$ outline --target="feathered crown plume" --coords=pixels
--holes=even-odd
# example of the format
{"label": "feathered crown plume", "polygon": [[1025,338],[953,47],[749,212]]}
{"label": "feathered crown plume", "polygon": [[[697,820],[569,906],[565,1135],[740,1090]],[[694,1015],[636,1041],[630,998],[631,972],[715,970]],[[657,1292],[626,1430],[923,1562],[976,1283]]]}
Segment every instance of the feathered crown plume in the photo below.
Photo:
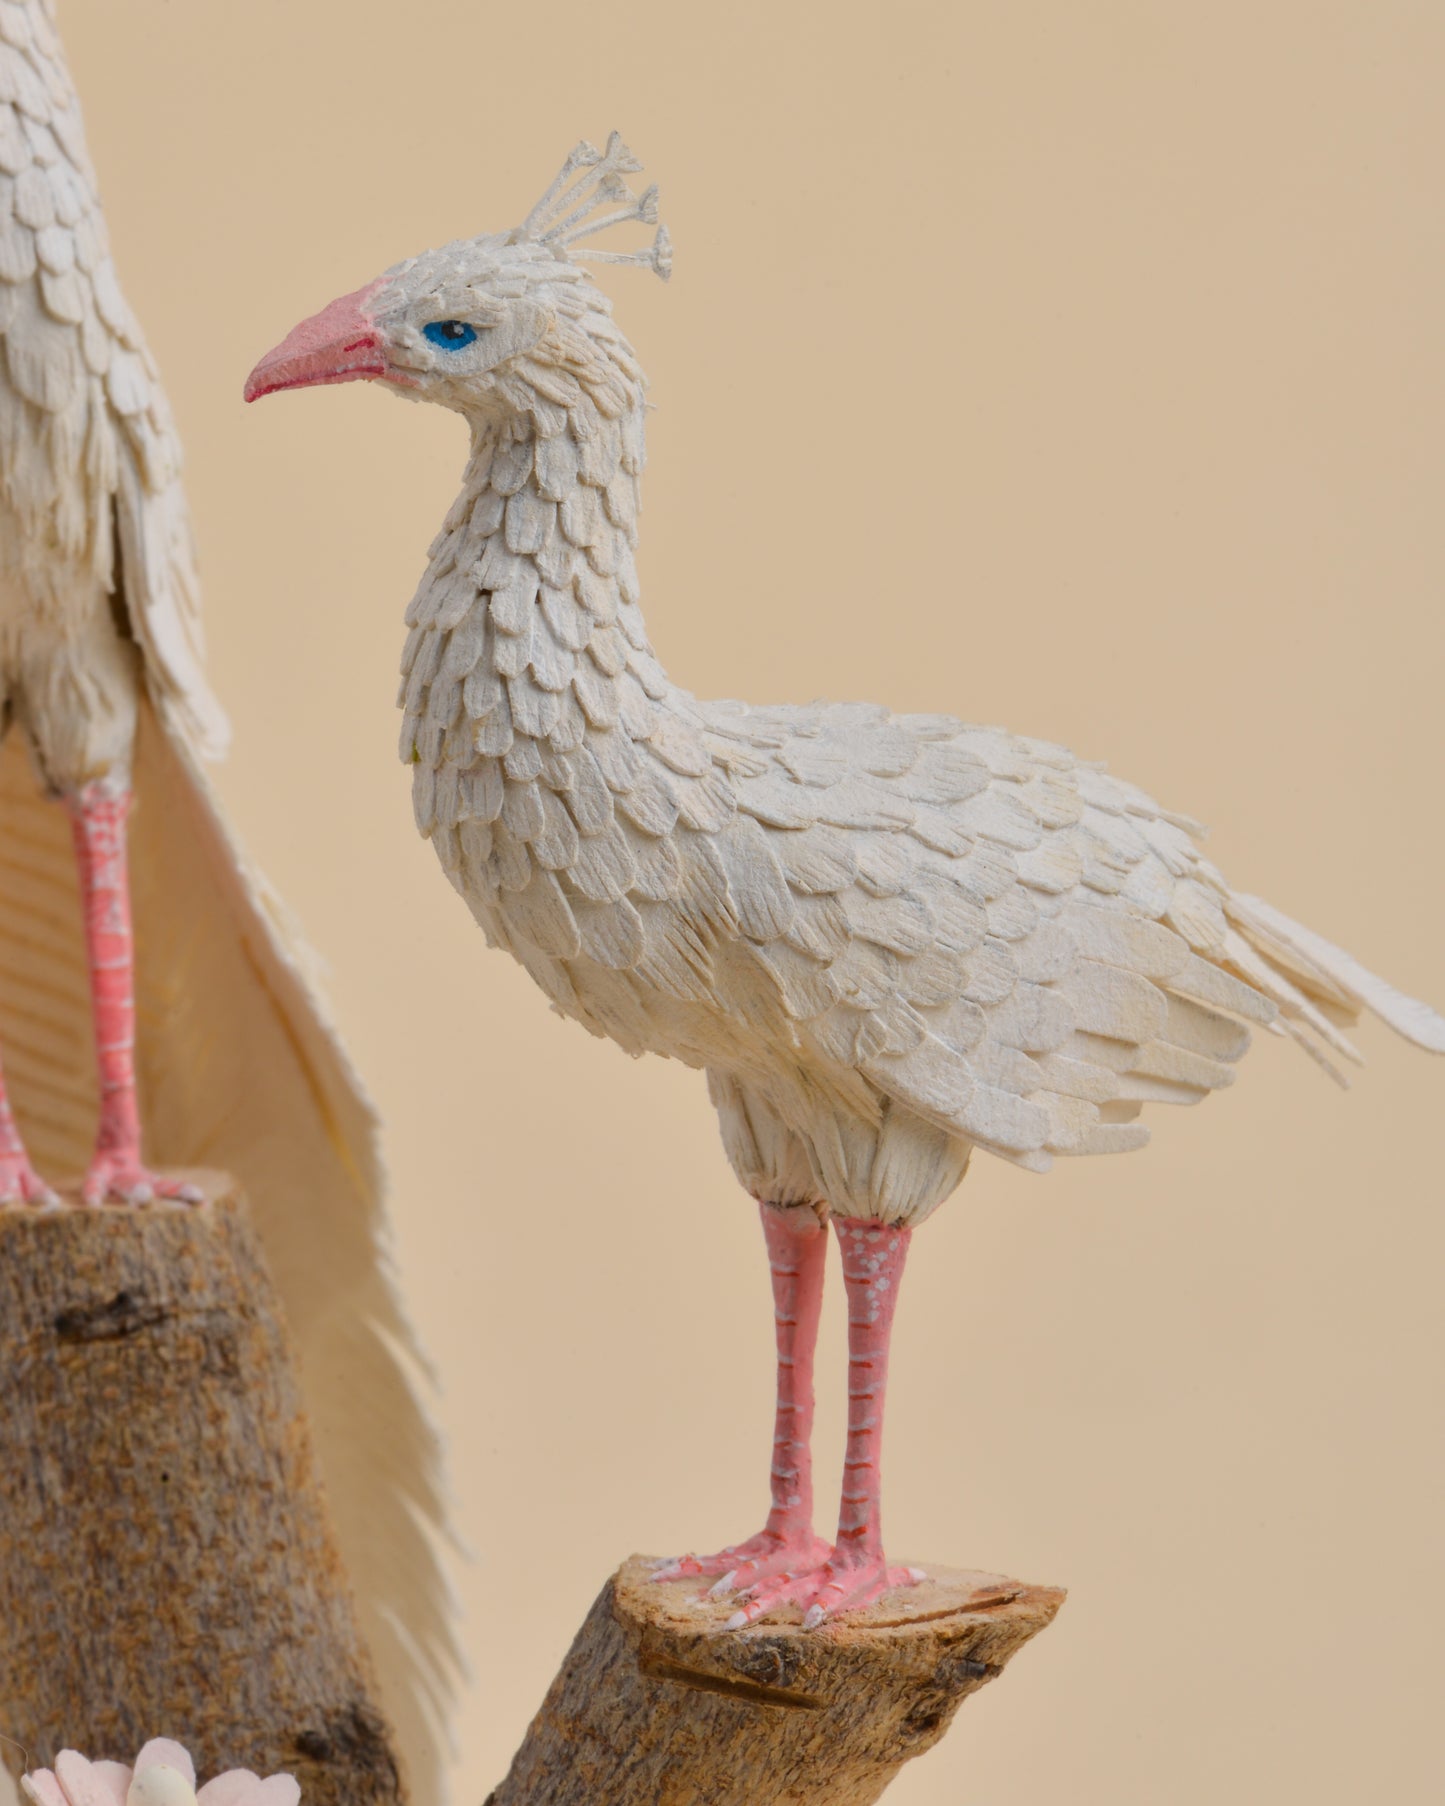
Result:
{"label": "feathered crown plume", "polygon": [[[672,260],[670,239],[665,226],[659,225],[653,244],[645,250],[625,253],[602,250],[573,250],[577,244],[615,226],[636,221],[651,225],[658,221],[658,189],[654,184],[635,196],[623,177],[644,168],[614,130],[603,152],[584,139],[570,152],[559,173],[523,222],[510,233],[511,240],[534,240],[572,258],[649,267],[665,280],[670,276]],[[598,209],[606,206],[615,209],[598,217]]]}

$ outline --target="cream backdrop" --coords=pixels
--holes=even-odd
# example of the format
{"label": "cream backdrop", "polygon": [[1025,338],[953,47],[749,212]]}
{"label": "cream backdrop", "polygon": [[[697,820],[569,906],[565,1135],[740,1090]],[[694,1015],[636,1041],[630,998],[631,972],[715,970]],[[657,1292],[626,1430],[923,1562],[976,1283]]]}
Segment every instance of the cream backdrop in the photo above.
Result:
{"label": "cream backdrop", "polygon": [[[392,704],[403,611],[463,461],[461,423],[358,386],[241,406],[244,373],[299,317],[433,242],[514,222],[576,138],[620,126],[659,182],[678,254],[671,287],[623,269],[606,280],[655,385],[642,573],[654,642],[691,687],[767,700],[870,696],[910,710],[946,708],[1064,741],[1216,826],[1212,854],[1234,876],[1414,991],[1445,1003],[1440,815],[1442,334],[1445,12],[1424,0],[1029,3],[486,5],[483,0],[63,0],[62,16],[127,288],[158,354],[187,445],[207,591],[212,671],[238,731],[221,787],[248,840],[328,958],[339,1017],[387,1118],[406,1289],[445,1382],[475,1672],[460,1723],[456,1798],[475,1803],[499,1776],[591,1596],[619,1556],[725,1542],[760,1522],[770,1421],[771,1329],[760,1234],[724,1163],[699,1077],[626,1058],[550,1015],[519,969],[489,952],[413,829]],[[1061,1620],[888,1796],[900,1806],[1133,1806],[1422,1800],[1439,1792],[1442,1227],[1435,1137],[1445,1112],[1445,1070],[1369,1023],[1351,1096],[1266,1036],[1232,1092],[1192,1112],[1156,1111],[1150,1150],[1031,1177],[985,1159],[917,1243],[899,1318],[886,1511],[892,1550],[1069,1585]],[[822,1356],[820,1479],[829,1498],[840,1461],[843,1379],[836,1270]]]}

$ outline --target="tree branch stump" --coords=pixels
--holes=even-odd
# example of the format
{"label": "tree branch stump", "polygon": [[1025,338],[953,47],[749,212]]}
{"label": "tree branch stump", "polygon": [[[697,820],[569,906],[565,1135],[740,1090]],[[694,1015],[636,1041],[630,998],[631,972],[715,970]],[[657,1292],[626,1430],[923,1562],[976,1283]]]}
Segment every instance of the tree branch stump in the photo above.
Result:
{"label": "tree branch stump", "polygon": [[902,1765],[940,1741],[962,1701],[997,1676],[1014,1653],[1052,1620],[1065,1593],[978,1573],[931,1568],[930,1579],[836,1625],[805,1633],[796,1610],[736,1633],[720,1631],[736,1602],[696,1603],[698,1580],[653,1584],[644,1558],[633,1556],[607,1584],[591,1610],[508,1772],[485,1806],[867,1806],[877,1800]]}
{"label": "tree branch stump", "polygon": [[234,1767],[295,1772],[308,1806],[396,1806],[405,1796],[333,1536],[278,1302],[236,1184],[218,1173],[196,1173],[209,1201],[200,1207],[78,1208],[0,1211],[0,1728],[27,1746],[32,1764],[50,1763],[61,1746],[128,1762],[146,1738],[163,1733],[188,1744],[203,1774]]}

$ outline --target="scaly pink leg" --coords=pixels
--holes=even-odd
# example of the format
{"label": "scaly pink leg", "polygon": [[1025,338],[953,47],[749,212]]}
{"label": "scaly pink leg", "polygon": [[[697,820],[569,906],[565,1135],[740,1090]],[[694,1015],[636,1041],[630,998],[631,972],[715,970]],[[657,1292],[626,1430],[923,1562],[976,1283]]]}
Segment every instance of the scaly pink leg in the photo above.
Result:
{"label": "scaly pink leg", "polygon": [[0,1072],[0,1208],[10,1205],[23,1204],[51,1207],[58,1205],[60,1199],[35,1171],[25,1148],[9,1102],[2,1069]]}
{"label": "scaly pink leg", "polygon": [[136,1205],[160,1196],[199,1203],[201,1194],[192,1186],[158,1177],[143,1165],[134,1058],[135,1020],[132,935],[126,853],[126,819],[131,801],[129,790],[96,781],[68,798],[80,876],[100,1086],[100,1116],[96,1149],[83,1186],[84,1202],[98,1206],[111,1196]]}
{"label": "scaly pink leg", "polygon": [[864,1608],[892,1588],[910,1585],[923,1578],[922,1570],[887,1566],[881,1535],[881,1445],[890,1338],[898,1290],[912,1233],[907,1228],[851,1219],[835,1219],[847,1292],[849,1316],[849,1389],[848,1432],[837,1544],[826,1562],[751,1587],[747,1604],[729,1620],[726,1629],[739,1628],[784,1604],[803,1605],[805,1626],[814,1627],[830,1615]]}
{"label": "scaly pink leg", "polygon": [[817,1566],[828,1554],[827,1544],[813,1533],[811,1439],[814,1411],[813,1360],[821,1308],[826,1258],[827,1226],[809,1206],[776,1207],[763,1203],[760,1210],[771,1270],[777,1349],[777,1398],[771,1479],[772,1506],[764,1530],[747,1540],[705,1557],[690,1555],[660,1565],[653,1574],[658,1581],[696,1575],[721,1577],[711,1590],[714,1595],[748,1587],[770,1577]]}

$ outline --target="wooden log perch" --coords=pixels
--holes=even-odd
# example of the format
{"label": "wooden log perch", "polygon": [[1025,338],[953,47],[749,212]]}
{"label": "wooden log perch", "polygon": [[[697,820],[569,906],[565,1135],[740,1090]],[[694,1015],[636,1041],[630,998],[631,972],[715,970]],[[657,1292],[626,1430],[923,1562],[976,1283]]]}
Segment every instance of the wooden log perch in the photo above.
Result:
{"label": "wooden log perch", "polygon": [[233,1767],[296,1773],[308,1806],[394,1806],[405,1798],[328,1517],[278,1303],[240,1194],[224,1175],[198,1173],[208,1201],[199,1207],[153,1206],[0,1211],[0,1731],[26,1745],[32,1764],[51,1763],[61,1746],[128,1762],[147,1737],[168,1734],[189,1746],[203,1775]]}
{"label": "wooden log perch", "polygon": [[804,1633],[796,1610],[736,1633],[720,1631],[736,1602],[696,1603],[698,1580],[652,1584],[646,1560],[634,1555],[607,1584],[591,1610],[508,1772],[485,1806],[867,1806],[878,1799],[903,1764],[940,1741],[962,1701],[997,1676],[1014,1653],[1052,1620],[1065,1593],[979,1573],[930,1568],[931,1579],[837,1625]]}

